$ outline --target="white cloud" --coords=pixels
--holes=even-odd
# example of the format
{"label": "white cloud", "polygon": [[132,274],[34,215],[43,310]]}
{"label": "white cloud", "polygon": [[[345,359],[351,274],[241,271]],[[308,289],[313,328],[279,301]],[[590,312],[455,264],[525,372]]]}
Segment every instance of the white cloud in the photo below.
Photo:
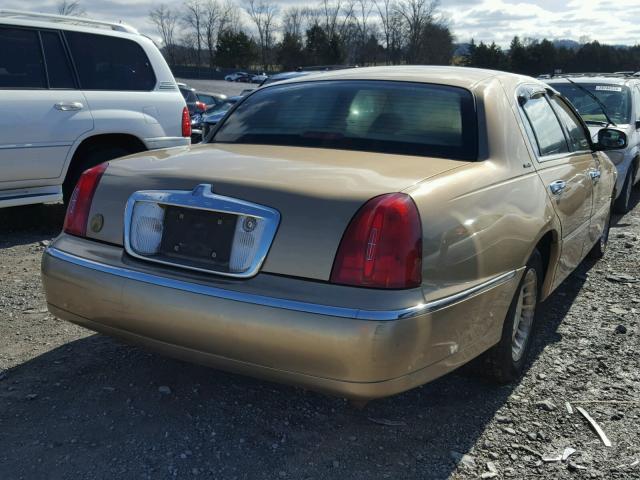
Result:
{"label": "white cloud", "polygon": [[[640,43],[640,32],[636,22],[640,15],[640,2],[636,0],[537,0],[533,1],[511,0],[441,0],[441,11],[450,21],[452,30],[458,41],[468,41],[472,38],[488,42],[494,41],[502,46],[507,46],[513,36],[556,39],[565,38],[579,39],[584,36],[603,43],[633,45]],[[90,17],[115,21],[124,21],[155,38],[156,34],[148,19],[148,11],[163,0],[80,0]],[[2,0],[2,7],[33,11],[54,12],[57,0]],[[275,0],[284,7],[294,4],[303,4],[304,0]],[[183,2],[175,0],[164,0],[168,4],[176,9]]]}

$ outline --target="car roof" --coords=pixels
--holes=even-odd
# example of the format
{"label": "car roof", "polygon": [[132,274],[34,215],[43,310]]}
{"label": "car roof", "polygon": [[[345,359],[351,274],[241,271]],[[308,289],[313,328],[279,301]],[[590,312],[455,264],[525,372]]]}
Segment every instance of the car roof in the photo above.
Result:
{"label": "car roof", "polygon": [[562,77],[553,77],[549,79],[545,79],[545,82],[549,84],[564,84],[573,82],[576,83],[586,83],[590,84],[594,83],[616,85],[625,85],[630,82],[638,81],[640,79],[623,76],[604,75],[582,76],[584,75],[576,76],[567,75]]}
{"label": "car roof", "polygon": [[81,17],[68,16],[38,13],[7,9],[0,9],[0,23],[6,25],[23,26],[90,33],[112,36],[141,38],[143,36],[133,27],[121,22],[110,22]]}
{"label": "car roof", "polygon": [[319,72],[279,82],[279,84],[307,82],[318,80],[381,80],[426,83],[437,83],[471,89],[478,83],[492,77],[515,79],[519,77],[537,83],[541,83],[534,79],[510,73],[492,70],[452,66],[385,66],[381,67],[374,67],[356,68]]}

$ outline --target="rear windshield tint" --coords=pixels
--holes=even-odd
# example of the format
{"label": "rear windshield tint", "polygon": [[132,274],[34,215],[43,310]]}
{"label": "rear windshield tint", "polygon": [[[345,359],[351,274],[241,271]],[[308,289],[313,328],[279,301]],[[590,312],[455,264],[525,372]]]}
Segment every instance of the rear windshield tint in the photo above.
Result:
{"label": "rear windshield tint", "polygon": [[274,86],[257,91],[240,104],[215,134],[213,142],[302,146],[442,157],[472,161],[477,155],[477,131],[475,107],[472,95],[468,90],[448,86],[403,82],[346,80],[348,81],[319,81]]}

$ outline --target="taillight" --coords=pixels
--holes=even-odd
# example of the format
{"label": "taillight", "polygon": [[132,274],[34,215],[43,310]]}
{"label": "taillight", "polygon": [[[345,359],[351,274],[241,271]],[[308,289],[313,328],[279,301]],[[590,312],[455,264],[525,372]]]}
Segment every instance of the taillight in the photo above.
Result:
{"label": "taillight", "polygon": [[398,193],[378,196],[368,201],[356,214],[349,225],[341,241],[334,263],[330,279],[332,283],[378,288],[400,289],[420,286],[422,279],[422,228],[417,207],[409,195]]}
{"label": "taillight", "polygon": [[187,107],[183,107],[182,118],[182,136],[185,137],[190,137],[191,135],[191,120],[189,112]]}
{"label": "taillight", "polygon": [[108,161],[87,170],[83,173],[78,181],[72,194],[68,205],[63,228],[64,232],[74,235],[83,237],[86,236],[86,229],[92,201],[99,182],[108,165]]}
{"label": "taillight", "polygon": [[197,109],[203,112],[206,111],[206,104],[200,101],[196,101],[195,105]]}

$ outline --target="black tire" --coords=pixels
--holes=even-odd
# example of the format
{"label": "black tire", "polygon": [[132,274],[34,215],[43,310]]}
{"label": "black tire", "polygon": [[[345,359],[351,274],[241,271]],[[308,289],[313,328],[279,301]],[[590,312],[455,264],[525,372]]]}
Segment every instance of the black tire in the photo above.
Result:
{"label": "black tire", "polygon": [[621,192],[617,199],[615,200],[614,205],[614,212],[620,214],[625,214],[629,212],[631,208],[631,198],[633,186],[633,172],[634,168],[632,164],[629,169]]}
{"label": "black tire", "polygon": [[77,182],[84,171],[106,161],[121,157],[135,152],[123,146],[115,146],[100,146],[88,149],[83,152],[79,152],[80,157],[77,160],[70,168],[63,184],[63,200],[65,205],[67,205]]}
{"label": "black tire", "polygon": [[600,238],[596,244],[592,248],[588,254],[589,258],[596,260],[603,258],[606,252],[608,244],[610,230],[611,216],[611,211],[610,211],[605,224],[605,228]]}
{"label": "black tire", "polygon": [[[485,374],[495,381],[502,384],[512,382],[521,376],[527,362],[535,329],[543,275],[542,259],[540,254],[536,249],[528,262],[508,311],[503,325],[501,341],[484,354],[482,361]],[[517,325],[524,321],[525,307],[527,315],[526,323],[530,325],[528,335],[521,341],[521,351],[518,349],[519,357],[514,353],[516,342],[514,334],[515,318],[518,313],[522,316]],[[530,305],[520,304],[521,296],[523,301],[531,294],[535,295],[532,301],[529,296]]]}

